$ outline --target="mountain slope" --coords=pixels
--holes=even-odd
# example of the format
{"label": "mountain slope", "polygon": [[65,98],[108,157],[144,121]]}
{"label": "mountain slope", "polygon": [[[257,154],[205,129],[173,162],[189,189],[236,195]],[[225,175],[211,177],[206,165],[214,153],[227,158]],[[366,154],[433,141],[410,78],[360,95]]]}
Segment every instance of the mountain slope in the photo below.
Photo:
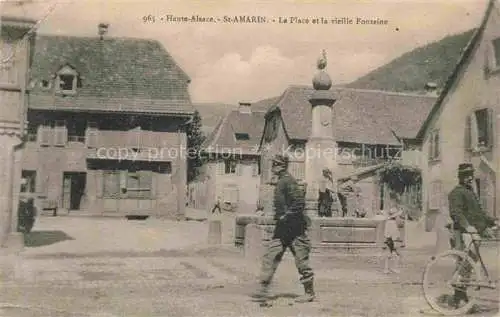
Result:
{"label": "mountain slope", "polygon": [[420,47],[408,52],[351,83],[345,86],[352,88],[380,90],[399,92],[419,92],[423,91],[426,83],[431,82],[436,83],[438,87],[443,87],[447,77],[451,74],[463,51],[473,34],[474,29],[463,33],[454,35],[448,36],[439,41]]}

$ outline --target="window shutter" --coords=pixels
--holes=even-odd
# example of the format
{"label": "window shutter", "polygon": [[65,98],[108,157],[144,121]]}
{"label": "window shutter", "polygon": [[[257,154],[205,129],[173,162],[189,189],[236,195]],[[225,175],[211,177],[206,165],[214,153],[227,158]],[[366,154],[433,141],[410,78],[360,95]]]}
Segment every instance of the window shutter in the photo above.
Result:
{"label": "window shutter", "polygon": [[259,170],[258,166],[259,162],[257,161],[253,162],[252,163],[252,176],[254,176],[254,177],[259,175]]}
{"label": "window shutter", "polygon": [[65,127],[56,127],[54,130],[54,145],[57,146],[65,146],[67,141],[67,131]]}
{"label": "window shutter", "polygon": [[472,112],[474,113],[470,116],[471,125],[470,126],[470,133],[471,145],[471,149],[474,149],[478,147],[478,137],[479,139],[478,125],[476,117],[476,112]]}
{"label": "window shutter", "polygon": [[464,143],[464,147],[465,149],[470,151],[472,148],[472,141],[471,130],[472,120],[470,115],[469,114],[466,118],[465,131],[464,139],[465,137]]}
{"label": "window shutter", "polygon": [[216,164],[216,174],[219,175],[223,175],[225,170],[225,166],[224,161],[217,161]]}
{"label": "window shutter", "polygon": [[41,126],[39,129],[39,142],[41,146],[50,146],[51,143],[50,138],[51,140],[51,133],[52,131],[50,127],[45,126]]}
{"label": "window shutter", "polygon": [[440,157],[440,135],[439,130],[437,130],[435,131],[434,140],[435,140],[434,144],[434,148],[435,152],[434,155],[434,159],[439,159]]}
{"label": "window shutter", "polygon": [[103,172],[100,170],[96,170],[94,174],[96,187],[96,197],[98,198],[102,198],[103,196],[104,187],[103,189],[104,176]]}
{"label": "window shutter", "polygon": [[434,149],[434,132],[431,132],[429,137],[428,154],[428,159],[431,160],[433,159]]}
{"label": "window shutter", "polygon": [[243,161],[235,161],[235,171],[237,175],[237,176],[241,176],[243,175],[243,171],[244,167]]}
{"label": "window shutter", "polygon": [[86,134],[86,146],[89,148],[97,148],[98,146],[98,130],[96,129],[87,129]]}
{"label": "window shutter", "polygon": [[120,191],[120,174],[114,171],[104,171],[101,178],[102,180],[102,188],[97,189],[98,193],[102,193],[105,197],[116,197],[119,195]]}
{"label": "window shutter", "polygon": [[147,170],[145,170],[139,172],[139,182],[140,188],[144,190],[142,192],[141,190],[141,195],[143,198],[147,198],[151,197],[152,187],[152,180],[153,182],[152,176],[152,172]]}
{"label": "window shutter", "polygon": [[494,121],[493,110],[490,108],[488,108],[487,111],[487,127],[486,131],[487,135],[487,139],[486,137],[487,142],[486,146],[489,148],[491,148],[493,146],[494,142]]}

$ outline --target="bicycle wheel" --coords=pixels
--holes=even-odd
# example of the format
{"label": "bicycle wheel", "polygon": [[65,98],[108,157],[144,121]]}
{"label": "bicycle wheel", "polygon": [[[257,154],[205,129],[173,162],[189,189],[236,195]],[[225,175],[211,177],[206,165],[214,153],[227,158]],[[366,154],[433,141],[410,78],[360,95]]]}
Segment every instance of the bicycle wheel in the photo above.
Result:
{"label": "bicycle wheel", "polygon": [[[434,257],[428,262],[425,268],[423,276],[423,290],[424,296],[427,302],[435,311],[447,316],[466,314],[474,306],[479,288],[477,286],[481,280],[479,266],[465,252],[454,250],[449,250]],[[459,291],[457,295],[455,291]]]}

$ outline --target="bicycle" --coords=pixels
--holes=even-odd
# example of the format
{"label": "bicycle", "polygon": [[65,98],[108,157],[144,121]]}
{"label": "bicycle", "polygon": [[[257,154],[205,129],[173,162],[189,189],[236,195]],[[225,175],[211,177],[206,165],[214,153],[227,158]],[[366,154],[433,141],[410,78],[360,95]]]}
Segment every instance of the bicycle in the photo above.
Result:
{"label": "bicycle", "polygon": [[[482,240],[478,233],[469,232],[464,234],[463,238],[466,248],[463,250],[449,250],[432,257],[426,265],[423,275],[423,284],[422,282],[424,296],[430,307],[437,312],[447,316],[467,314],[475,305],[477,301],[476,293],[481,289],[496,289],[498,281],[492,281],[479,251],[480,242]],[[440,282],[444,282],[445,290],[452,290],[451,296],[441,290],[437,294],[434,298],[431,288]],[[467,293],[467,297],[458,299],[454,298],[454,292],[457,288]],[[447,281],[444,273],[452,271],[452,277]],[[500,241],[497,239],[491,239],[490,241]],[[470,256],[474,254],[475,260]],[[463,300],[463,306],[459,306]]]}

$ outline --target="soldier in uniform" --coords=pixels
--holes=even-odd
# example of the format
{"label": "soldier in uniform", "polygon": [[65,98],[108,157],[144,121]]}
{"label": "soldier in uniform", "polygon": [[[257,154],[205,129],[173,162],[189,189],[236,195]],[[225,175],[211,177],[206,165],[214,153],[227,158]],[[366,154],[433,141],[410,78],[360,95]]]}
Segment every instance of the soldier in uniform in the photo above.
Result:
{"label": "soldier in uniform", "polygon": [[307,230],[309,223],[308,217],[304,214],[305,202],[305,194],[295,179],[287,171],[289,161],[287,156],[278,155],[273,158],[272,168],[273,174],[277,175],[277,182],[274,193],[274,215],[276,223],[272,238],[264,255],[262,261],[260,284],[260,289],[251,296],[259,300],[265,300],[268,296],[268,289],[276,270],[284,255],[285,251],[289,248],[295,258],[295,263],[300,275],[300,282],[304,285],[305,295],[296,299],[296,302],[310,302],[315,299],[315,295],[313,285],[313,271],[309,264],[309,256],[311,248],[311,244],[307,234]]}
{"label": "soldier in uniform", "polygon": [[[472,164],[468,163],[459,164],[458,171],[458,176],[459,184],[448,194],[450,216],[452,220],[451,229],[452,233],[452,237],[450,241],[451,247],[458,250],[463,250],[466,248],[463,237],[463,233],[478,233],[483,237],[491,234],[488,228],[496,226],[496,220],[488,215],[481,207],[478,198],[474,192],[472,185],[474,178],[474,170]],[[453,300],[453,305],[458,306],[461,300],[468,301],[466,289],[459,288],[455,288]],[[477,257],[472,251],[470,255],[475,261]],[[469,269],[462,273],[466,276],[470,274]]]}

